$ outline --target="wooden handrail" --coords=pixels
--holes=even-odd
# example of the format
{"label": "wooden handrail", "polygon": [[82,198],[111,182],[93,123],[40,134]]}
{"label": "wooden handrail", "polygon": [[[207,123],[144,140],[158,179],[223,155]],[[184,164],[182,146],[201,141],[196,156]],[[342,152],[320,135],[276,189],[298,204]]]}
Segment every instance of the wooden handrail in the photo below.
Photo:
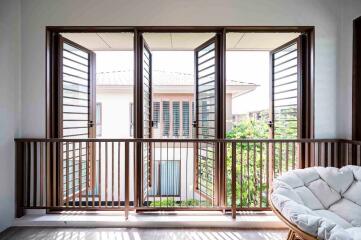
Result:
{"label": "wooden handrail", "polygon": [[209,142],[216,143],[214,142],[221,143],[244,142],[257,143],[261,142],[266,143],[280,142],[284,143],[299,142],[297,143],[326,142],[334,143],[339,142],[346,142],[350,143],[361,144],[361,141],[356,141],[344,139],[283,139],[188,139],[190,138],[184,139],[169,138],[165,139],[145,138],[76,138],[72,139],[62,138],[15,138],[14,141],[17,142],[70,142],[68,143],[75,142],[119,142],[140,143],[157,142],[155,143],[178,142],[192,142],[192,143],[196,142],[205,143]]}

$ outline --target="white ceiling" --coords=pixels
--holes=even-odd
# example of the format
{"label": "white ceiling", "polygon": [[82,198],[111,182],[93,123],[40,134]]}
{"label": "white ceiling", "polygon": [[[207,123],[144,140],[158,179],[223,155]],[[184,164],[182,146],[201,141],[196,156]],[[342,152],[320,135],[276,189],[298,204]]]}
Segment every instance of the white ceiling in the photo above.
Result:
{"label": "white ceiling", "polygon": [[227,50],[266,50],[270,51],[296,38],[301,33],[242,33],[232,32],[227,34],[226,42]]}
{"label": "white ceiling", "polygon": [[[300,33],[241,33],[233,32],[227,34],[226,45],[228,50],[272,50],[297,37]],[[94,51],[128,50],[132,50],[133,46],[133,33],[62,33],[63,36],[85,47]],[[144,33],[144,37],[149,46],[152,50],[193,50],[200,45],[215,35],[212,33]]]}

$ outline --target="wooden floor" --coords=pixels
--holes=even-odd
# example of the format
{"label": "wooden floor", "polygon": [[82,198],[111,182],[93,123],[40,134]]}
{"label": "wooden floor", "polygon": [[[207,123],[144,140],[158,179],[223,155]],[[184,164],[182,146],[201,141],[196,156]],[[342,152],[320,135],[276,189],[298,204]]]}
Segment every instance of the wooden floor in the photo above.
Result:
{"label": "wooden floor", "polygon": [[15,240],[39,240],[43,239],[52,240],[234,240],[238,239],[243,240],[277,240],[286,239],[287,231],[283,230],[246,230],[224,229],[139,229],[133,228],[129,229],[119,228],[56,228],[50,227],[41,228],[35,227],[13,227],[15,228],[10,228],[0,234],[0,239]]}

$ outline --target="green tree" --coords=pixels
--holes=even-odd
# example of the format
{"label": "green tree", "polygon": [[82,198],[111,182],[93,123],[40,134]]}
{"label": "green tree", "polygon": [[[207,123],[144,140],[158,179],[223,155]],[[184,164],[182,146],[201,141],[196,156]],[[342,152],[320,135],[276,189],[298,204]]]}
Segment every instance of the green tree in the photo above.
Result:
{"label": "green tree", "polygon": [[[272,144],[262,143],[249,141],[241,142],[237,143],[236,160],[236,205],[239,207],[266,207],[267,203],[267,191],[269,187],[267,179],[268,161],[270,161],[270,154],[272,150]],[[227,138],[234,139],[265,139],[269,138],[269,127],[267,123],[267,115],[269,114],[264,111],[259,119],[247,119],[239,121],[227,134]],[[276,137],[280,139],[294,139],[297,135],[297,130],[295,116],[287,114],[290,111],[284,110],[286,114],[282,114],[282,120],[277,122],[278,126],[276,132]],[[293,166],[291,160],[288,167],[284,162],[288,153],[288,159],[292,159],[295,161],[292,149],[293,145],[282,143],[278,143],[273,146],[273,150],[275,173],[281,168],[288,169]],[[226,176],[227,198],[227,204],[231,206],[231,175],[232,153],[231,144],[227,144],[227,155],[226,164],[227,172]]]}

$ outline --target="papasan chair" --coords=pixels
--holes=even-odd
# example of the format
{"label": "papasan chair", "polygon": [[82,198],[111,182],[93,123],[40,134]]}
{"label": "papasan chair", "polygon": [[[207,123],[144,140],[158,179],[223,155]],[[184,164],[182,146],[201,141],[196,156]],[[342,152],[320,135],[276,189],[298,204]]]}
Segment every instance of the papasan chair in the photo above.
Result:
{"label": "papasan chair", "polygon": [[301,239],[307,240],[312,239],[341,240],[361,240],[361,167],[349,165],[341,168],[326,167],[315,167],[290,171],[276,178],[273,183],[273,188],[270,197],[271,208],[275,213],[290,229],[288,236],[288,240]]}

